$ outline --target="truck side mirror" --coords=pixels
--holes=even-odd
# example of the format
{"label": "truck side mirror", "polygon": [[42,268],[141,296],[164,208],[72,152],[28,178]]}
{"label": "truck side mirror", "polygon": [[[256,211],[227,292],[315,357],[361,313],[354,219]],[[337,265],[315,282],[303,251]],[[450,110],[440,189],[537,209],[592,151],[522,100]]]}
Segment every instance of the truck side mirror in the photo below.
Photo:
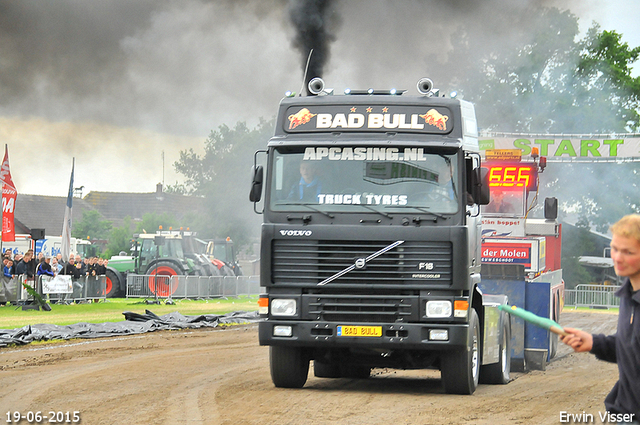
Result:
{"label": "truck side mirror", "polygon": [[480,205],[486,205],[490,203],[490,197],[489,174],[489,170],[485,168],[479,168],[477,170],[479,174],[479,185],[477,193],[478,193],[477,203]]}
{"label": "truck side mirror", "polygon": [[252,168],[252,185],[249,196],[250,201],[255,203],[260,201],[262,192],[263,180],[263,166],[259,165]]}
{"label": "truck side mirror", "polygon": [[489,172],[487,168],[478,167],[474,168],[474,163],[473,158],[466,158],[466,161],[467,191],[474,203],[481,205],[487,205],[490,201]]}
{"label": "truck side mirror", "polygon": [[557,219],[558,213],[558,203],[557,198],[553,197],[545,198],[544,211],[544,215],[545,219],[549,220],[553,220]]}

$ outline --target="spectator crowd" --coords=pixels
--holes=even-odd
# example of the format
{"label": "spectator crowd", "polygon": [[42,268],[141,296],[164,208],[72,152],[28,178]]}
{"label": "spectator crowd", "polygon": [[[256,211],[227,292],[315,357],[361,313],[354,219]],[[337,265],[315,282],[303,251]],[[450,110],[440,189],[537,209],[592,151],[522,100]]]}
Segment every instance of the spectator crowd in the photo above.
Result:
{"label": "spectator crowd", "polygon": [[[18,277],[23,276],[26,282],[35,280],[36,277],[43,275],[54,277],[58,275],[70,275],[73,281],[85,276],[96,276],[105,275],[107,270],[108,260],[96,257],[83,258],[79,255],[75,254],[71,254],[67,262],[62,261],[62,254],[52,257],[41,252],[35,258],[33,250],[29,249],[24,255],[17,253],[14,255],[11,250],[4,251],[3,257],[3,284],[0,290],[6,288],[6,283],[12,279]],[[4,305],[4,302],[0,301],[0,305]]]}

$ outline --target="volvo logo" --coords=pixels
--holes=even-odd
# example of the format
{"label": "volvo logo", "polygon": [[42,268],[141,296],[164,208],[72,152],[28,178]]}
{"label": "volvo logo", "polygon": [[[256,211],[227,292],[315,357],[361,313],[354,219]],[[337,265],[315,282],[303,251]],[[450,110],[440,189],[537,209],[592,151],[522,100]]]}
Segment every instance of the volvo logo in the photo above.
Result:
{"label": "volvo logo", "polygon": [[280,230],[280,234],[283,236],[290,236],[294,237],[303,236],[311,236],[313,231],[309,230]]}
{"label": "volvo logo", "polygon": [[355,262],[355,268],[358,269],[362,269],[365,267],[366,263],[366,259],[364,258],[357,258]]}

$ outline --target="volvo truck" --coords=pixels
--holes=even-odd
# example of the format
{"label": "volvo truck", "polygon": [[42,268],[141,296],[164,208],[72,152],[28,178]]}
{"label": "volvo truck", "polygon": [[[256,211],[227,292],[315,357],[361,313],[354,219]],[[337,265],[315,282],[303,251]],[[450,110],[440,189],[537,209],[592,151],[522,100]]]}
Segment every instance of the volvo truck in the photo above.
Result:
{"label": "volvo truck", "polygon": [[276,387],[299,388],[305,385],[312,361],[315,377],[368,378],[372,368],[440,369],[446,393],[473,394],[479,382],[505,384],[510,380],[510,321],[496,306],[509,302],[505,296],[481,292],[481,206],[490,203],[487,171],[482,166],[474,106],[466,101],[440,95],[428,78],[417,83],[418,95],[409,95],[403,90],[348,90],[337,96],[319,78],[309,82],[310,96],[286,96],[280,103],[274,136],[269,140],[266,149],[255,153],[250,195],[255,211],[262,214],[260,279],[264,291],[258,303],[263,320],[259,325],[259,344],[269,346],[271,378]]}

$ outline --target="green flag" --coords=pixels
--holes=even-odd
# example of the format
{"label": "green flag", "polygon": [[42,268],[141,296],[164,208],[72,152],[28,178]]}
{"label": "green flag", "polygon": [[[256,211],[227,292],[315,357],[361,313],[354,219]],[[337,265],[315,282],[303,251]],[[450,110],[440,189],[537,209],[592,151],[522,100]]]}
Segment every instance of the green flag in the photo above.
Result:
{"label": "green flag", "polygon": [[535,315],[535,314],[521,308],[514,306],[505,305],[501,305],[497,307],[501,310],[513,315],[521,318],[537,326],[551,331],[559,335],[567,335],[563,328],[558,323],[551,319]]}

